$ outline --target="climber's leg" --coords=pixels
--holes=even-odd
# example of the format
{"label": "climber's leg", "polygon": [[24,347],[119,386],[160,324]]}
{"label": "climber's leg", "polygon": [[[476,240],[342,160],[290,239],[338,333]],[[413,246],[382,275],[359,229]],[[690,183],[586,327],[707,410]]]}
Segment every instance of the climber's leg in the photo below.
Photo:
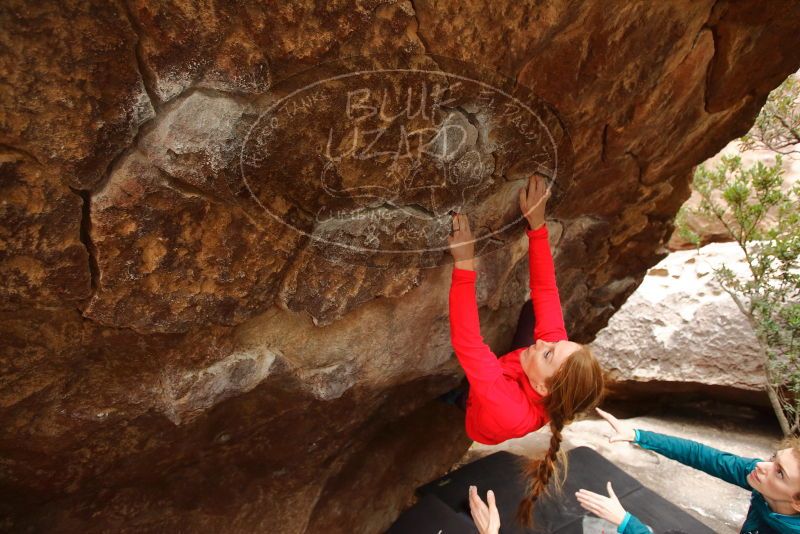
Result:
{"label": "climber's leg", "polygon": [[531,346],[534,342],[533,335],[535,323],[535,319],[532,302],[533,301],[529,300],[523,304],[519,317],[517,327],[510,350],[512,351],[521,348]]}
{"label": "climber's leg", "polygon": [[456,388],[441,395],[438,399],[442,402],[456,406],[463,411],[466,411],[466,402],[469,392],[469,383],[465,378],[461,385]]}
{"label": "climber's leg", "polygon": [[451,404],[455,405],[455,402],[458,397],[460,393],[459,389],[457,388],[444,393],[438,397],[438,401],[439,400],[447,404]]}

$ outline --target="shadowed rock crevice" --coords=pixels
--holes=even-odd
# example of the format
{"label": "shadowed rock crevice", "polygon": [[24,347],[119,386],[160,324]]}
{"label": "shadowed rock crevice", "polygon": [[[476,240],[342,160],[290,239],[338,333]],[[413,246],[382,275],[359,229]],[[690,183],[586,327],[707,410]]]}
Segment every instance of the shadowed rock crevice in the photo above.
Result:
{"label": "shadowed rock crevice", "polygon": [[[718,9],[728,0],[715,0],[709,12],[709,18],[698,33],[692,46],[694,50],[694,44],[698,42],[704,32],[710,32],[711,40],[713,47],[713,53],[716,54],[719,49],[719,41],[715,25],[712,21],[716,19]],[[706,79],[705,89],[703,95],[704,107],[705,113],[712,114],[709,104],[711,92],[712,72],[714,64],[714,55],[709,60],[705,75]]]}
{"label": "shadowed rock crevice", "polygon": [[427,43],[425,38],[420,30],[421,28],[420,20],[415,0],[409,0],[412,9],[414,14],[415,27],[414,32],[415,34],[422,44],[424,49],[423,52],[428,52],[430,49]]}
{"label": "shadowed rock crevice", "polygon": [[160,101],[155,95],[153,88],[154,84],[153,75],[147,68],[142,56],[141,38],[142,29],[137,20],[133,15],[131,9],[129,0],[122,0],[123,7],[129,23],[137,38],[134,46],[136,62],[139,74],[142,79],[143,85],[151,104],[157,113],[164,102]]}
{"label": "shadowed rock crevice", "polygon": [[72,192],[80,197],[82,202],[81,208],[80,239],[88,253],[88,265],[91,281],[91,288],[92,294],[96,290],[98,279],[100,274],[95,251],[91,238],[91,218],[90,214],[91,206],[91,195],[89,191],[79,190],[72,189]]}

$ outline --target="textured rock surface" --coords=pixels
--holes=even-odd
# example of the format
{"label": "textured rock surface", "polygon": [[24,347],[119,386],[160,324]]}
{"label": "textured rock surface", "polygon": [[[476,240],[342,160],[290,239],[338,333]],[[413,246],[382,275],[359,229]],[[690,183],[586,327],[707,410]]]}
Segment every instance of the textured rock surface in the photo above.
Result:
{"label": "textured rock surface", "polygon": [[3,203],[0,215],[0,254],[0,273],[3,279],[3,309],[12,309],[26,302],[37,302],[42,305],[83,300],[91,294],[87,251],[80,239],[83,199],[63,184],[58,175],[20,153],[11,151],[0,151],[0,169],[3,179],[0,183],[0,193]]}
{"label": "textured rock surface", "polygon": [[27,3],[23,1],[5,3],[2,10],[3,30],[0,35],[3,53],[1,57],[4,89],[0,94],[3,112],[0,143],[28,153],[31,157],[60,171],[64,182],[82,189],[89,189],[102,179],[114,158],[131,143],[141,124],[155,115],[136,61],[135,48],[137,38],[124,11],[117,2],[89,1]]}
{"label": "textured rock surface", "polygon": [[[441,473],[467,446],[461,414],[432,401],[461,378],[448,346],[447,307],[449,271],[441,245],[448,209],[465,208],[485,239],[478,288],[484,337],[501,354],[507,347],[527,286],[524,238],[516,218],[515,192],[537,162],[535,149],[517,113],[502,113],[465,84],[448,84],[449,105],[437,108],[437,133],[455,128],[463,138],[436,137],[432,147],[460,142],[442,163],[453,179],[450,188],[424,193],[441,175],[400,161],[385,188],[403,192],[391,203],[375,204],[352,195],[323,197],[309,185],[318,160],[296,149],[319,145],[330,126],[345,140],[353,125],[340,122],[344,105],[318,91],[296,101],[283,137],[254,137],[282,150],[270,160],[240,157],[263,111],[296,90],[347,65],[375,68],[388,63],[436,71],[448,56],[471,64],[496,86],[528,100],[531,94],[512,84],[516,79],[553,107],[537,107],[562,156],[572,144],[571,174],[559,174],[552,203],[551,233],[569,332],[578,342],[591,339],[660,257],[675,212],[687,196],[691,168],[746,131],[769,91],[800,65],[795,2],[674,1],[652,4],[474,2],[239,3],[174,1],[10,2],[0,5],[0,190],[0,273],[3,277],[0,313],[0,511],[2,528],[73,531],[189,531],[376,532],[386,529],[416,485]],[[429,249],[411,262],[376,250],[352,257],[326,242],[332,238],[364,245],[384,237]],[[325,185],[336,193],[362,186],[370,168],[354,157],[334,165]],[[363,220],[319,220],[318,215],[356,206],[384,222],[375,235]],[[416,234],[420,215],[435,221],[433,234]],[[357,495],[379,495],[366,507],[351,506]],[[260,171],[246,184],[242,168],[246,163]],[[368,88],[380,89],[382,80],[363,78]],[[425,130],[416,116],[406,124]]]}
{"label": "textured rock surface", "polygon": [[757,391],[763,388],[764,372],[757,341],[751,327],[728,294],[724,292],[714,279],[713,268],[723,265],[743,274],[746,268],[741,251],[735,243],[718,243],[704,246],[698,251],[683,251],[672,253],[650,270],[641,284],[593,341],[592,346],[605,368],[611,371],[617,380],[646,382],[653,381],[680,383],[684,382]]}

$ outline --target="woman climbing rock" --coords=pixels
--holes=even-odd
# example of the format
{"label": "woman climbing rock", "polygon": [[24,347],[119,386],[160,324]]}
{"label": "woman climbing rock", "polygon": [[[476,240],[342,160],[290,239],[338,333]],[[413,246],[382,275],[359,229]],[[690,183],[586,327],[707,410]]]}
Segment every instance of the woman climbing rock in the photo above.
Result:
{"label": "woman climbing rock", "polygon": [[485,343],[481,335],[475,291],[476,272],[474,254],[474,240],[466,214],[456,214],[453,218],[453,233],[448,239],[454,265],[449,299],[451,342],[469,383],[468,395],[466,399],[466,431],[470,438],[483,444],[497,444],[509,439],[523,436],[549,423],[552,435],[549,448],[544,458],[529,461],[524,470],[530,481],[527,493],[519,508],[519,520],[530,525],[532,504],[545,491],[559,460],[562,428],[577,415],[596,406],[604,391],[604,379],[600,365],[587,347],[568,340],[564,325],[545,219],[545,205],[551,193],[542,177],[531,177],[527,187],[520,190],[519,205],[529,224],[527,235],[529,243],[530,293],[535,321],[528,344],[498,358]]}

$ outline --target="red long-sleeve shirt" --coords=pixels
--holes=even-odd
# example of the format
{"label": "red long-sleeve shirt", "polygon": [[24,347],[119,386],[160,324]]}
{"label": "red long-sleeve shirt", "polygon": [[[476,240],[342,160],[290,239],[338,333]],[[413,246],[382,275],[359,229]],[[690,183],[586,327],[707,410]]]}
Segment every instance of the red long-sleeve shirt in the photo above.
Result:
{"label": "red long-sleeve shirt", "polygon": [[[498,359],[481,337],[475,289],[476,271],[453,268],[449,299],[451,340],[454,350],[470,384],[466,413],[466,432],[472,440],[486,444],[497,444],[511,438],[520,437],[541,427],[550,419],[541,402],[542,396],[533,389],[520,364],[520,355],[524,348],[517,349]],[[538,229],[527,231],[529,248],[530,289],[535,318],[534,338],[552,342],[567,339],[556,281],[553,260],[550,252],[547,229],[544,225]]]}

